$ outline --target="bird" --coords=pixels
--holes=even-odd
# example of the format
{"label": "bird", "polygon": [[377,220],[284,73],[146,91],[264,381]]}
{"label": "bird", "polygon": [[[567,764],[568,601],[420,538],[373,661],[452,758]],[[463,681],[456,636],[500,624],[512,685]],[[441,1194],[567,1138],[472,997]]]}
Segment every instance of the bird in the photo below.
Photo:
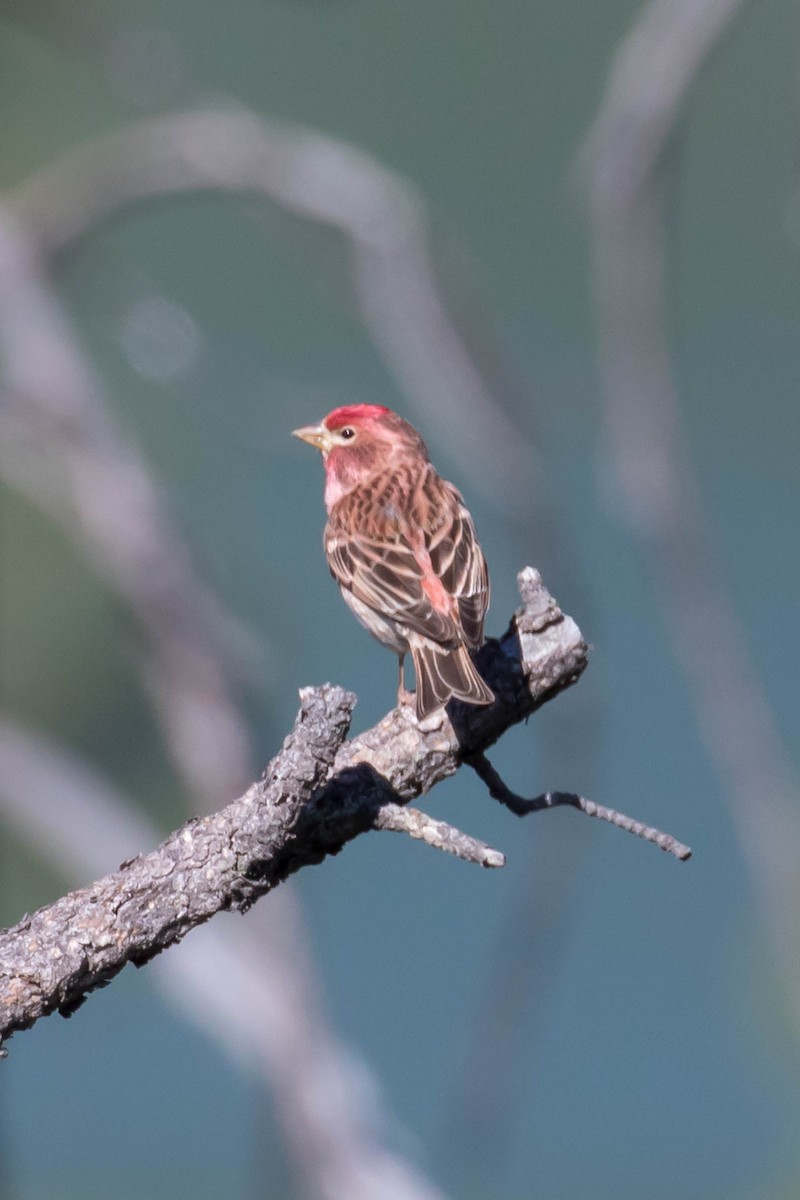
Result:
{"label": "bird", "polygon": [[[474,705],[489,705],[495,697],[470,658],[470,651],[482,646],[484,621],[490,598],[488,570],[470,514],[459,491],[439,475],[431,463],[423,439],[408,421],[388,408],[377,404],[354,404],[336,408],[318,423],[293,430],[293,435],[321,451],[325,472],[324,499],[328,517],[323,539],[328,565],[346,603],[363,626],[379,641],[399,655],[397,706],[413,702],[418,723],[427,722],[454,697]],[[404,687],[404,658],[411,653],[417,686],[414,698]]]}

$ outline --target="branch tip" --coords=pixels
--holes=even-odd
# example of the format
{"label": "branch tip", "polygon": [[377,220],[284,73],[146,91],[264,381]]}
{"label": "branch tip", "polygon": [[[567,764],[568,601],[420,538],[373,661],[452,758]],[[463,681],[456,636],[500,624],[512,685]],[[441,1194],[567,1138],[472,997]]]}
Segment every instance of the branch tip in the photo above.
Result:
{"label": "branch tip", "polygon": [[657,846],[665,852],[671,854],[680,861],[687,861],[692,855],[692,849],[672,836],[616,810],[602,805],[573,793],[561,792],[546,792],[530,799],[522,797],[510,790],[484,753],[466,756],[464,761],[474,770],[486,785],[490,795],[519,816],[557,807],[568,806],[604,821]]}
{"label": "branch tip", "polygon": [[380,807],[373,828],[406,833],[411,837],[425,842],[432,847],[454,855],[464,861],[472,862],[487,868],[499,868],[505,866],[506,859],[503,853],[447,823],[440,821],[417,809],[388,802]]}

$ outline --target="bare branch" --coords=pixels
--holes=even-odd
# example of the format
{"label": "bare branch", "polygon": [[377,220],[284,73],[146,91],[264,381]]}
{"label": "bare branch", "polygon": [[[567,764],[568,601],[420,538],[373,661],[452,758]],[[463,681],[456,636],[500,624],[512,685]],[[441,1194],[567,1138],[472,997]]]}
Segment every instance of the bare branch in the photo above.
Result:
{"label": "bare branch", "polygon": [[648,826],[616,810],[598,804],[573,793],[557,792],[545,792],[531,799],[523,798],[510,790],[485,755],[481,753],[465,759],[466,763],[473,768],[486,785],[491,796],[499,801],[517,815],[522,816],[561,806],[570,806],[590,816],[598,818],[656,845],[661,849],[684,861],[691,857],[691,849],[670,835]]}
{"label": "bare branch", "polygon": [[[528,568],[519,576],[524,603],[501,640],[488,642],[478,654],[479,667],[498,698],[486,708],[453,703],[438,729],[421,731],[408,707],[391,711],[377,726],[349,742],[343,742],[355,701],[352,695],[330,685],[304,692],[296,726],[262,778],[241,798],[216,814],[190,821],[150,853],[123,864],[120,870],[90,887],[67,896],[0,935],[0,1037],[6,1037],[52,1011],[71,1012],[91,989],[110,980],[128,962],[141,964],[222,909],[244,910],[301,866],[317,863],[381,820],[381,808],[411,800],[457,770],[464,756],[482,752],[512,724],[521,720],[578,678],[586,665],[586,647],[576,625],[558,609],[535,571]],[[454,834],[427,826],[434,841],[451,850]],[[429,818],[409,822],[424,834]],[[383,819],[391,828],[396,822],[393,807]]]}

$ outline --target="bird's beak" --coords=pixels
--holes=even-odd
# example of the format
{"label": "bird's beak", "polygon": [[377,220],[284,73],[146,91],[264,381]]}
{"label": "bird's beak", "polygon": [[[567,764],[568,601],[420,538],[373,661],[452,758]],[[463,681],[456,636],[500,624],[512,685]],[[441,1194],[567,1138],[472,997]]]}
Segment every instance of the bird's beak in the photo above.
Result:
{"label": "bird's beak", "polygon": [[292,435],[325,453],[330,450],[331,446],[329,431],[325,427],[323,423],[305,426],[292,431]]}

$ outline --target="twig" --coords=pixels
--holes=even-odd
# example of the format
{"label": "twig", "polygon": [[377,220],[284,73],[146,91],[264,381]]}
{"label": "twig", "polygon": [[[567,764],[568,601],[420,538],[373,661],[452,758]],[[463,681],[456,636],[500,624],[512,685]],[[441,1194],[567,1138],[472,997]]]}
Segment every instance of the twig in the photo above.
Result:
{"label": "twig", "polygon": [[591,816],[596,817],[657,846],[682,861],[688,860],[691,856],[691,849],[670,835],[648,826],[614,809],[603,806],[573,793],[557,792],[545,792],[531,799],[523,798],[510,790],[485,755],[481,753],[465,759],[487,786],[490,795],[519,816],[562,806],[570,806]]}
{"label": "twig", "polygon": [[[529,568],[520,574],[520,589],[526,601],[501,640],[487,643],[478,656],[479,667],[498,698],[485,708],[453,704],[437,729],[421,732],[409,708],[392,710],[377,726],[349,742],[344,742],[355,698],[332,685],[305,690],[295,728],[262,778],[242,797],[218,813],[188,822],[151,853],[130,861],[92,887],[68,895],[0,935],[0,1039],[53,1011],[72,1012],[91,989],[107,982],[128,962],[142,964],[222,909],[244,910],[293,872],[339,851],[347,841],[380,823],[382,807],[410,801],[456,771],[464,756],[482,752],[506,730],[575,681],[586,666],[586,646],[575,623],[560,613],[535,571]],[[451,850],[460,835],[441,826],[432,837],[432,843]],[[434,829],[429,817],[409,821],[417,830]],[[390,827],[396,822],[393,807],[384,818]]]}
{"label": "twig", "polygon": [[506,859],[502,853],[446,823],[435,819],[418,809],[387,803],[380,809],[373,828],[404,833],[433,847],[451,854],[465,861],[473,862],[488,868],[504,867]]}

